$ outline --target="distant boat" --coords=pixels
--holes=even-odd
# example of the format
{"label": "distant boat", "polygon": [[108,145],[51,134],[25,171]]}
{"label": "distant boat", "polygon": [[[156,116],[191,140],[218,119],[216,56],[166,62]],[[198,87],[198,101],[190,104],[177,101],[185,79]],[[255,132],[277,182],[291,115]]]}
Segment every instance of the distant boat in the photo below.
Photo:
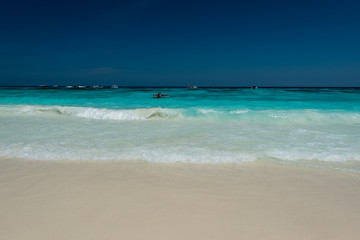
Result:
{"label": "distant boat", "polygon": [[195,89],[199,88],[195,85],[191,85],[187,86],[187,89]]}
{"label": "distant boat", "polygon": [[83,89],[87,87],[83,85],[79,85],[78,84],[77,88]]}
{"label": "distant boat", "polygon": [[93,86],[90,88],[103,88],[103,86],[97,85]]}
{"label": "distant boat", "polygon": [[157,94],[153,94],[153,98],[160,99],[158,98],[170,97],[170,95],[169,94],[165,94],[159,93]]}
{"label": "distant boat", "polygon": [[74,88],[74,86],[68,85],[64,87],[70,89],[73,88]]}
{"label": "distant boat", "polygon": [[118,88],[119,88],[118,85],[112,85],[111,88],[115,88],[113,89]]}
{"label": "distant boat", "polygon": [[50,89],[53,87],[45,85],[40,85],[39,88],[44,89]]}
{"label": "distant boat", "polygon": [[254,85],[250,88],[255,89],[259,88],[255,85]]}

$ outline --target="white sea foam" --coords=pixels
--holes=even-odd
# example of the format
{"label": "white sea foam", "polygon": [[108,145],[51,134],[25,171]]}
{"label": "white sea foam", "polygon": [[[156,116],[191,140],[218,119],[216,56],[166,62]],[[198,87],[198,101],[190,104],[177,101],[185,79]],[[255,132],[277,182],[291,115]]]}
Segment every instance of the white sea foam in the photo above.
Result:
{"label": "white sea foam", "polygon": [[247,113],[250,111],[247,109],[244,109],[240,110],[235,110],[228,112],[231,114],[242,114]]}
{"label": "white sea foam", "polygon": [[357,112],[345,112],[340,110],[336,111],[322,111],[310,109],[300,110],[257,110],[241,109],[235,110],[229,109],[219,110],[198,108],[200,109],[194,109],[156,108],[120,109],[113,109],[86,107],[62,106],[20,105],[0,105],[0,114],[30,115],[43,116],[68,116],[78,118],[82,118],[98,120],[149,120],[158,119],[169,120],[190,118],[193,119],[198,117],[221,120],[236,120],[240,122],[248,122],[269,123],[269,119],[273,123],[278,122],[282,124],[340,124],[345,123],[356,124],[360,124],[360,114]]}
{"label": "white sea foam", "polygon": [[41,115],[60,115],[76,117],[91,119],[102,120],[138,120],[157,119],[161,119],[181,117],[181,110],[158,108],[131,109],[107,109],[101,108],[83,107],[61,106],[49,106],[27,105],[16,105],[14,106],[1,106],[0,111],[10,113],[18,114]]}
{"label": "white sea foam", "polygon": [[[291,162],[301,160],[331,162],[360,161],[360,116],[358,112],[303,110],[263,110],[223,109],[219,110],[190,108],[186,109],[165,108],[119,109],[61,106],[18,105],[11,106],[1,105],[0,110],[0,156],[36,159],[59,160],[63,159],[76,160],[143,160],[151,162],[226,163],[241,163],[270,158]],[[214,119],[214,121],[204,121],[204,118]]]}
{"label": "white sea foam", "polygon": [[201,114],[218,113],[222,113],[219,111],[217,111],[213,109],[204,109],[200,108],[199,110],[198,108],[198,112]]}

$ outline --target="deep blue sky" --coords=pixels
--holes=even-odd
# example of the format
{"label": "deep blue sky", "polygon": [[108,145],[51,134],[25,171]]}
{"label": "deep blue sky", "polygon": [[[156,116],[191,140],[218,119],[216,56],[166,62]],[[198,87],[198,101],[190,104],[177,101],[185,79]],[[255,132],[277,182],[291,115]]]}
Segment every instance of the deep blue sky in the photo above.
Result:
{"label": "deep blue sky", "polygon": [[201,86],[360,86],[360,1],[316,1],[258,1],[254,0],[244,1],[189,1],[183,0],[165,1],[161,0],[145,1],[30,1],[2,0],[0,4],[0,85],[52,85],[83,84],[87,85],[176,86],[195,84]]}

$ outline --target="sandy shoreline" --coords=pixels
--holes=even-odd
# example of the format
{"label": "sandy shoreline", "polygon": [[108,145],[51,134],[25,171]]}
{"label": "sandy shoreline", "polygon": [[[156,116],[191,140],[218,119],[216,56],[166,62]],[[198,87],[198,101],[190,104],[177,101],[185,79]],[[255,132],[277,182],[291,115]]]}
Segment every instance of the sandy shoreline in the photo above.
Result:
{"label": "sandy shoreline", "polygon": [[0,225],[1,239],[7,240],[28,239],[198,239],[360,239],[360,176],[356,173],[347,173],[326,169],[320,169],[281,165],[272,163],[252,163],[241,165],[214,165],[160,164],[116,162],[26,161],[22,160],[0,159]]}

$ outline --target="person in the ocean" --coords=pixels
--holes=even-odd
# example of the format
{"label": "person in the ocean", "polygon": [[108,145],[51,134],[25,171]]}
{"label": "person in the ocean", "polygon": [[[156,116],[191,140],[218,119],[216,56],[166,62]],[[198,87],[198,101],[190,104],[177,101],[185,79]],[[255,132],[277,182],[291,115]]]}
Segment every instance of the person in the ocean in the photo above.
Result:
{"label": "person in the ocean", "polygon": [[161,93],[160,91],[157,95],[157,98],[160,98],[161,97]]}

